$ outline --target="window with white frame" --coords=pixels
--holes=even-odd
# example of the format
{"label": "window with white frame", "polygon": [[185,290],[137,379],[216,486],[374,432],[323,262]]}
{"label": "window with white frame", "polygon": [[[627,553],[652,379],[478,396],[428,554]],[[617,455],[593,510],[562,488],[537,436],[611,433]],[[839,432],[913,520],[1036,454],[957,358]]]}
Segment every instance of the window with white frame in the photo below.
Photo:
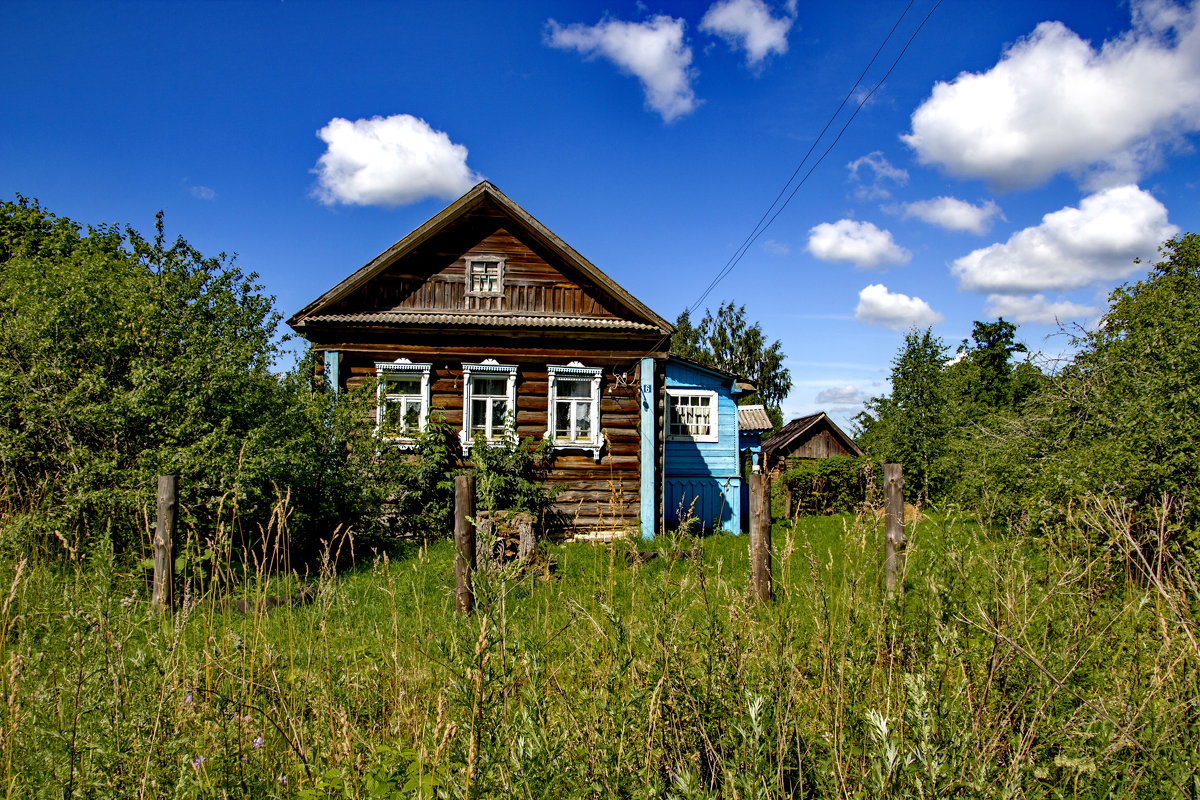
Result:
{"label": "window with white frame", "polygon": [[504,258],[499,257],[468,257],[466,264],[466,286],[468,295],[492,295],[501,293],[503,289]]}
{"label": "window with white frame", "polygon": [[411,442],[424,427],[427,419],[430,399],[430,381],[431,363],[414,363],[404,358],[391,362],[376,362],[376,373],[378,378],[377,393],[377,430],[382,436],[401,442]]}
{"label": "window with white frame", "polygon": [[717,394],[712,391],[667,389],[668,413],[668,438],[675,440],[686,440],[702,442],[718,442]]}
{"label": "window with white frame", "polygon": [[516,399],[516,365],[500,365],[492,358],[478,364],[463,364],[464,406],[464,423],[459,435],[464,448],[468,452],[478,434],[487,442],[501,441],[506,435],[510,437],[515,433],[508,427],[515,425]]}
{"label": "window with white frame", "polygon": [[583,366],[580,362],[572,362],[565,366],[548,366],[548,428],[546,436],[552,439],[555,448],[574,448],[590,450],[598,461],[603,440],[600,427],[599,406],[602,369]]}

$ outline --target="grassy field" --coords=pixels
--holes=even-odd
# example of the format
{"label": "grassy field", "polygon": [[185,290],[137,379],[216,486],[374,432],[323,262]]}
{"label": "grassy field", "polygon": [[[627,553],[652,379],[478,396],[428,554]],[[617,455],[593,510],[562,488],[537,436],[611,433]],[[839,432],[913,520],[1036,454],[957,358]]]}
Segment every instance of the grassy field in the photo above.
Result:
{"label": "grassy field", "polygon": [[[766,607],[748,600],[746,538],[665,536],[654,543],[664,557],[640,565],[627,562],[628,544],[549,546],[544,562],[524,572],[482,572],[477,579],[478,612],[467,619],[453,613],[452,547],[445,542],[392,558],[358,558],[354,569],[321,572],[311,604],[243,615],[191,585],[184,610],[164,619],[149,614],[145,575],[116,568],[105,558],[52,567],[35,558],[0,563],[0,783],[5,797],[365,797],[671,798],[880,797],[1200,797],[1200,673],[1195,592],[1132,579],[1107,555],[1066,531],[1053,544],[993,536],[967,519],[933,516],[913,526],[903,592],[890,600],[880,590],[882,527],[878,520],[842,516],[777,523],[774,534],[776,602]],[[252,598],[295,591],[291,580],[234,580],[233,594]],[[697,546],[700,559],[677,557]]]}

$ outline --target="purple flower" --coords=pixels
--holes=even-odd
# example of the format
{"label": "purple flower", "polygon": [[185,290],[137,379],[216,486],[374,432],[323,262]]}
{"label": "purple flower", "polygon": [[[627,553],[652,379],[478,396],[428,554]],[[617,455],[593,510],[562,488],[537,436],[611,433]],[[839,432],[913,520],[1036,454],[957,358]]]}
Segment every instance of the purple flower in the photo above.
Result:
{"label": "purple flower", "polygon": [[265,742],[263,737],[259,736],[254,739],[251,746],[255,749],[260,749],[264,746]]}
{"label": "purple flower", "polygon": [[192,764],[193,768],[197,770],[201,769],[207,760],[205,756],[199,756],[193,760]]}
{"label": "purple flower", "polygon": [[184,699],[184,705],[193,705],[194,701],[192,695],[188,694]]}
{"label": "purple flower", "polygon": [[284,786],[287,786],[288,780],[286,775],[281,775],[278,779],[279,783]]}

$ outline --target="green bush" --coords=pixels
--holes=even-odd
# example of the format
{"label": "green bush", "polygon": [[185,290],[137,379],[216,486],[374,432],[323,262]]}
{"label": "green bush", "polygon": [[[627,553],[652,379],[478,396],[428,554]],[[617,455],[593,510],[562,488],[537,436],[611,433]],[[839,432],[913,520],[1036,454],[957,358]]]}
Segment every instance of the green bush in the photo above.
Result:
{"label": "green bush", "polygon": [[793,464],[783,474],[782,483],[793,499],[792,513],[796,515],[807,514],[831,514],[846,511],[854,511],[875,498],[881,489],[881,469],[873,459],[847,456],[836,456],[828,458],[805,460]]}
{"label": "green bush", "polygon": [[205,536],[220,517],[234,514],[249,533],[267,525],[286,486],[304,484],[308,453],[294,446],[296,433],[309,417],[304,398],[271,370],[280,348],[276,332],[279,317],[253,273],[246,273],[227,256],[206,257],[182,239],[167,242],[161,213],[151,240],[129,227],[101,226],[83,232],[78,224],[50,213],[31,200],[0,203],[0,373],[0,519],[7,520],[5,546],[19,550],[59,537],[78,550],[110,543],[120,551],[139,545],[153,511],[155,474],[181,474],[180,522]]}

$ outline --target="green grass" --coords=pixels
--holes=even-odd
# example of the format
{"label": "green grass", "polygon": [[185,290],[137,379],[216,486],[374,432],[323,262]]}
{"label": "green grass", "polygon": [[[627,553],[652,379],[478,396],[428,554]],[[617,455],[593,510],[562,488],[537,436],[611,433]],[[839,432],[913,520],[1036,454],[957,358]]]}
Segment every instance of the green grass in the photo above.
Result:
{"label": "green grass", "polygon": [[[324,572],[311,605],[242,616],[203,595],[170,618],[150,615],[144,575],[116,570],[103,559],[69,568],[30,562],[0,564],[0,785],[9,797],[723,797],[1195,797],[1200,736],[1200,662],[1192,607],[1181,591],[1140,586],[1100,555],[1024,540],[993,537],[968,520],[937,516],[912,527],[904,591],[891,599],[881,591],[882,524],[843,515],[775,524],[775,603],[763,606],[748,599],[746,537],[662,537],[653,544],[664,557],[631,566],[624,552],[642,544],[549,546],[553,566],[477,575],[477,613],[467,618],[453,613],[452,547],[445,541],[397,559],[365,559],[337,576]],[[249,578],[233,588],[243,596],[291,592],[290,581]],[[699,544],[700,560],[676,557]]]}

